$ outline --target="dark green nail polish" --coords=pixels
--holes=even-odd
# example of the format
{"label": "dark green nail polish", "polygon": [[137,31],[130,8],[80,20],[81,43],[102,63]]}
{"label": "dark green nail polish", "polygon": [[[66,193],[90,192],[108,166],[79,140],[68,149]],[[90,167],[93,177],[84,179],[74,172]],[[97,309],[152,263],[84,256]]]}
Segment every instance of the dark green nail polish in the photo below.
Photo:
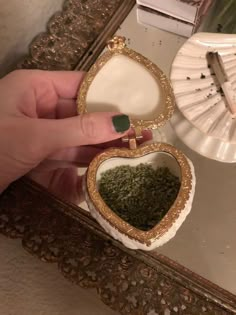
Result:
{"label": "dark green nail polish", "polygon": [[126,115],[117,115],[112,117],[113,126],[114,126],[116,132],[118,133],[122,133],[126,131],[130,128],[130,121],[128,116]]}

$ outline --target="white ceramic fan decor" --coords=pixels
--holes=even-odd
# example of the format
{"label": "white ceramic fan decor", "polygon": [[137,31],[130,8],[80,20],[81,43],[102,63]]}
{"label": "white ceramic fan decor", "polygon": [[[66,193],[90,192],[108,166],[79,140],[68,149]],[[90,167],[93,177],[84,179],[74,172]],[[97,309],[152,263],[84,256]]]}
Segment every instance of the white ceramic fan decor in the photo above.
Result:
{"label": "white ceramic fan decor", "polygon": [[[207,53],[212,52],[218,52],[223,62],[223,65],[232,86],[234,93],[236,93],[236,35],[228,34],[197,33],[185,42],[178,52],[173,62],[170,75],[173,89],[175,95],[177,107],[186,120],[193,126],[192,131],[196,128],[195,134],[201,135],[211,143],[209,149],[204,148],[200,153],[210,158],[226,162],[236,162],[236,120],[231,113],[214,72],[209,64],[207,57]],[[195,142],[195,147],[199,146],[199,143]]]}

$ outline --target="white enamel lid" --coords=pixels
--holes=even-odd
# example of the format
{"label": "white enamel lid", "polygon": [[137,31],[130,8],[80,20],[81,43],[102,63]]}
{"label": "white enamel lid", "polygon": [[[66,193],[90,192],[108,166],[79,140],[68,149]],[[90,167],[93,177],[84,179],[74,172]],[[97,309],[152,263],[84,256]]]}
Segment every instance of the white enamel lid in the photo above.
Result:
{"label": "white enamel lid", "polygon": [[174,98],[169,80],[157,66],[146,58],[125,46],[123,37],[115,37],[112,41],[112,46],[108,44],[109,49],[100,57],[87,73],[80,89],[78,97],[78,112],[81,114],[87,112],[117,111],[129,116],[134,126],[138,126],[143,129],[155,129],[160,126],[165,124],[170,118],[173,113],[174,105]]}

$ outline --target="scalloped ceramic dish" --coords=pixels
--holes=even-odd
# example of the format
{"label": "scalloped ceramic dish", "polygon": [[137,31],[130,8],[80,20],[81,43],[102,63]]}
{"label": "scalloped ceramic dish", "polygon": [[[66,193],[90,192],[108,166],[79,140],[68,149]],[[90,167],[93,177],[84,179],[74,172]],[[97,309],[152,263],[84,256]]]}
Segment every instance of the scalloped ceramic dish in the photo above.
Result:
{"label": "scalloped ceramic dish", "polygon": [[[226,143],[225,147],[232,144],[236,144],[236,120],[232,118],[231,114],[226,105],[225,98],[221,94],[220,88],[217,83],[215,76],[208,64],[206,56],[207,52],[217,52],[221,55],[225,69],[229,77],[235,92],[236,92],[236,35],[227,34],[197,33],[187,40],[178,52],[173,62],[170,75],[173,89],[175,96],[177,105],[180,111],[187,120],[205,136],[218,140],[216,143]],[[229,158],[226,157],[218,159],[225,161],[236,161],[236,151],[232,156],[232,151]],[[217,152],[212,155],[217,157]]]}
{"label": "scalloped ceramic dish", "polygon": [[171,124],[177,135],[182,141],[186,145],[191,149],[201,155],[206,157],[220,162],[229,163],[234,163],[236,160],[236,143],[231,143],[223,142],[219,139],[213,137],[203,133],[188,121],[178,109],[177,109],[174,114],[171,120]]}
{"label": "scalloped ceramic dish", "polygon": [[[124,37],[115,37],[108,44],[108,50],[99,58],[86,75],[80,89],[78,97],[78,110],[80,114],[97,111],[118,111],[129,115],[135,137],[123,139],[130,143],[130,148],[113,148],[106,150],[95,157],[90,164],[83,182],[83,188],[86,201],[91,214],[110,235],[121,242],[127,247],[135,249],[151,250],[162,245],[174,236],[191,209],[195,188],[195,178],[193,165],[181,151],[171,145],[158,142],[137,146],[136,139],[142,136],[142,130],[155,130],[166,123],[173,113],[175,102],[170,84],[166,77],[158,67],[146,58],[125,46]],[[134,166],[141,163],[151,164],[153,168],[164,166],[168,167],[174,175],[178,176],[181,183],[179,192],[174,202],[164,217],[150,230],[144,231],[134,227],[114,213],[103,200],[99,192],[98,183],[102,173],[107,170],[122,165],[129,165]]]}

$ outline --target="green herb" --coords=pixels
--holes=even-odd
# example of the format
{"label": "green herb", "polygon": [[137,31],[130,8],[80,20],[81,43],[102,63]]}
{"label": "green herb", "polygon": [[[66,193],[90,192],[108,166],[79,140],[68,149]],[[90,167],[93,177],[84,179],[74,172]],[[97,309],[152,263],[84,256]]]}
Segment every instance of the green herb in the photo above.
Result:
{"label": "green herb", "polygon": [[180,185],[179,178],[172,174],[167,167],[162,167],[155,169],[150,165],[146,164],[141,164],[135,167],[132,167],[128,165],[120,166],[114,168],[103,173],[98,183],[99,191],[100,195],[112,211],[113,211],[123,219],[133,226],[142,230],[148,230],[152,228],[162,219],[174,202],[179,191]]}

